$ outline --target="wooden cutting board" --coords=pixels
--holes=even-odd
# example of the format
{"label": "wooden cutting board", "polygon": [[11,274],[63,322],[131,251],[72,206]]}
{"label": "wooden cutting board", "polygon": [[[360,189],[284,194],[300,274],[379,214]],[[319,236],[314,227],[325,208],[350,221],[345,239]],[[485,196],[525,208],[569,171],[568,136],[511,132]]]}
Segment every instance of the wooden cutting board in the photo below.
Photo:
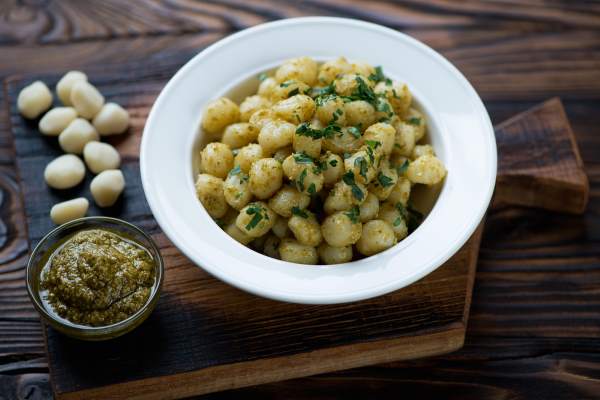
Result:
{"label": "wooden cutting board", "polygon": [[[294,305],[263,299],[235,289],[213,278],[190,262],[169,242],[155,222],[145,200],[139,176],[138,149],[145,119],[156,96],[174,70],[144,67],[139,70],[88,74],[108,100],[118,102],[130,111],[132,122],[129,134],[109,140],[121,151],[127,186],[122,200],[108,210],[91,207],[89,214],[116,216],[135,223],[151,233],[159,244],[166,266],[163,292],[156,310],[142,326],[121,338],[101,343],[80,342],[61,335],[49,327],[45,329],[48,357],[54,392],[58,399],[153,399],[176,398],[385,362],[418,358],[451,352],[463,346],[481,234],[482,225],[459,252],[435,272],[406,288],[375,299],[349,304],[321,306]],[[552,99],[496,127],[499,150],[499,173],[494,206],[519,205],[573,213],[582,213],[587,201],[588,184],[574,138],[560,101]],[[46,164],[61,153],[55,139],[43,137],[37,131],[37,121],[26,121],[17,113],[16,98],[21,88],[35,79],[41,79],[53,87],[60,76],[11,77],[5,83],[30,244],[34,245],[53,225],[47,214],[54,203],[81,195],[89,196],[90,175],[81,186],[65,192],[51,190],[43,183],[43,171]]]}

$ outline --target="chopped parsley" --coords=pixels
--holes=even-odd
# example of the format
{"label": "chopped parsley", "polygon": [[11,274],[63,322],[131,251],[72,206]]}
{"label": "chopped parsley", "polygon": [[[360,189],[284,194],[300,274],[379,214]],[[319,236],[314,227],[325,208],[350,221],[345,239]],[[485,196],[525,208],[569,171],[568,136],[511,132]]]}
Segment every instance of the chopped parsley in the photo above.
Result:
{"label": "chopped parsley", "polygon": [[296,179],[296,184],[298,188],[301,192],[303,192],[305,188],[304,183],[304,179],[306,178],[307,174],[307,169],[303,169],[303,170],[300,174],[297,180]]}
{"label": "chopped parsley", "polygon": [[368,180],[367,175],[368,170],[368,166],[367,162],[364,157],[360,156],[354,159],[354,166],[359,168],[359,173],[365,180],[366,181]]}
{"label": "chopped parsley", "polygon": [[377,179],[381,186],[385,188],[390,186],[394,185],[394,179],[391,178],[379,172]]}
{"label": "chopped parsley", "polygon": [[365,142],[368,146],[369,148],[374,149],[372,150],[379,148],[377,147],[381,146],[381,142],[380,141],[372,140],[365,140]]}
{"label": "chopped parsley", "polygon": [[402,217],[406,222],[409,233],[412,233],[421,223],[424,217],[422,213],[414,209],[409,203],[406,207],[400,202],[396,204],[397,211],[398,210]]}
{"label": "chopped parsley", "polygon": [[362,201],[364,197],[364,193],[362,191],[358,186],[355,181],[354,173],[352,171],[348,171],[343,175],[342,179],[344,183],[351,187],[352,194],[358,201]]}
{"label": "chopped parsley", "polygon": [[333,159],[329,161],[329,164],[333,167],[335,167],[337,165],[338,161],[335,159]]}
{"label": "chopped parsley", "polygon": [[258,75],[258,80],[262,82],[263,81],[268,78],[268,77],[267,73],[264,72]]}
{"label": "chopped parsley", "polygon": [[399,226],[402,222],[402,218],[401,217],[397,217],[393,223],[394,228],[395,227]]}
{"label": "chopped parsley", "polygon": [[361,137],[361,133],[359,128],[353,126],[348,128],[347,127],[347,131],[353,136],[358,139],[359,138]]}
{"label": "chopped parsley", "polygon": [[308,218],[308,214],[303,210],[296,206],[293,206],[291,210],[292,214],[306,219]]}
{"label": "chopped parsley", "polygon": [[313,159],[311,157],[304,153],[295,153],[293,156],[294,160],[299,164],[309,164],[313,163]]}
{"label": "chopped parsley", "polygon": [[310,195],[312,195],[316,194],[316,187],[314,183],[311,183],[308,188],[307,191]]}
{"label": "chopped parsley", "polygon": [[379,82],[387,79],[383,73],[383,68],[381,68],[381,65],[379,65],[375,67],[375,73],[369,75],[369,80],[375,82]]}
{"label": "chopped parsley", "polygon": [[246,230],[252,230],[264,219],[268,220],[269,218],[267,213],[265,209],[258,204],[254,203],[248,206],[246,210],[246,215],[253,215],[251,220],[245,227]]}
{"label": "chopped parsley", "polygon": [[402,165],[398,166],[397,164],[396,168],[398,175],[401,175],[405,173],[408,168],[409,164],[409,160],[405,160]]}
{"label": "chopped parsley", "polygon": [[297,87],[295,88],[288,93],[288,97],[292,97],[292,96],[300,94],[299,93],[299,88]]}
{"label": "chopped parsley", "polygon": [[289,81],[287,81],[280,84],[280,87],[285,88],[295,83],[295,81],[291,80]]}
{"label": "chopped parsley", "polygon": [[412,117],[406,122],[411,125],[418,126],[421,124],[421,118],[416,117]]}
{"label": "chopped parsley", "polygon": [[336,109],[333,113],[332,119],[330,123],[330,124],[336,122],[343,113],[343,110],[341,109]]}
{"label": "chopped parsley", "polygon": [[376,109],[377,111],[386,113],[389,116],[393,115],[393,111],[388,101],[382,98],[378,98],[377,102],[376,103]]}
{"label": "chopped parsley", "polygon": [[351,208],[351,209],[344,213],[351,221],[353,223],[357,223],[359,222],[360,212],[360,208],[357,206],[355,206]]}
{"label": "chopped parsley", "polygon": [[341,128],[337,125],[333,124],[329,124],[328,126],[321,130],[316,129],[312,128],[307,122],[300,124],[296,130],[296,132],[298,135],[310,137],[316,140],[322,138],[329,138],[333,136],[337,132],[341,132]]}
{"label": "chopped parsley", "polygon": [[237,164],[234,168],[229,171],[228,176],[232,176],[237,175],[240,173],[241,173],[241,167],[238,165]]}
{"label": "chopped parsley", "polygon": [[366,150],[370,160],[371,164],[374,164],[375,158],[374,154],[373,149],[371,146],[367,146]]}

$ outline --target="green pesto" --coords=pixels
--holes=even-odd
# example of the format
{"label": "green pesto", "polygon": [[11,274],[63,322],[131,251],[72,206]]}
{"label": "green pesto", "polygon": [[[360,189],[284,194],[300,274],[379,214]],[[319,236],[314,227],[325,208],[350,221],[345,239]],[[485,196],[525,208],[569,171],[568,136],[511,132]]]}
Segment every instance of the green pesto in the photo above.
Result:
{"label": "green pesto", "polygon": [[92,326],[105,326],[124,320],[141,309],[148,299],[155,281],[155,264],[149,252],[139,244],[117,233],[103,229],[90,229],[76,233],[58,246],[49,256],[41,277],[41,288],[45,293],[45,299],[57,315],[76,324]]}

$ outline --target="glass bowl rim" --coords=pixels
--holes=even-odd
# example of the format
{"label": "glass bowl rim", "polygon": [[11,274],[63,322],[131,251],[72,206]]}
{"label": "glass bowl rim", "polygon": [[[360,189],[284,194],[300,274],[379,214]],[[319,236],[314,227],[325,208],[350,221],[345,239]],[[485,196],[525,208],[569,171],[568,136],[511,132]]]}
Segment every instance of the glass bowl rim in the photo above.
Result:
{"label": "glass bowl rim", "polygon": [[[140,228],[133,224],[124,220],[118,218],[102,216],[90,216],[76,219],[58,226],[47,233],[42,237],[30,253],[26,267],[26,285],[28,294],[36,310],[43,318],[53,322],[71,331],[86,334],[100,335],[121,330],[126,328],[143,316],[148,309],[155,301],[161,290],[164,278],[164,261],[157,245],[152,237]],[[93,224],[98,222],[106,222],[121,226],[134,231],[146,239],[150,245],[148,250],[150,250],[156,259],[156,270],[157,275],[150,295],[144,304],[135,313],[123,320],[109,325],[97,326],[87,326],[73,323],[65,319],[58,319],[48,311],[40,301],[39,296],[34,293],[34,280],[40,278],[33,275],[35,266],[33,262],[35,256],[42,251],[42,246],[48,242],[53,235],[58,234],[76,225],[81,224],[89,223]]]}

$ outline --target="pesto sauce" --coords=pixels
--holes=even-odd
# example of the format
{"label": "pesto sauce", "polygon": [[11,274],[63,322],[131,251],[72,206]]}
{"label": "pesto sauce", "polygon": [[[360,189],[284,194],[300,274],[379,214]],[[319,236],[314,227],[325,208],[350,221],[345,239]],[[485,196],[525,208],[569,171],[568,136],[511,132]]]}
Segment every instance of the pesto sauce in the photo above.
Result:
{"label": "pesto sauce", "polygon": [[50,254],[41,274],[42,297],[57,315],[76,324],[92,326],[105,326],[124,320],[142,308],[150,296],[155,280],[155,263],[149,252],[141,245],[114,232],[103,229],[91,229],[78,232],[63,242]]}

